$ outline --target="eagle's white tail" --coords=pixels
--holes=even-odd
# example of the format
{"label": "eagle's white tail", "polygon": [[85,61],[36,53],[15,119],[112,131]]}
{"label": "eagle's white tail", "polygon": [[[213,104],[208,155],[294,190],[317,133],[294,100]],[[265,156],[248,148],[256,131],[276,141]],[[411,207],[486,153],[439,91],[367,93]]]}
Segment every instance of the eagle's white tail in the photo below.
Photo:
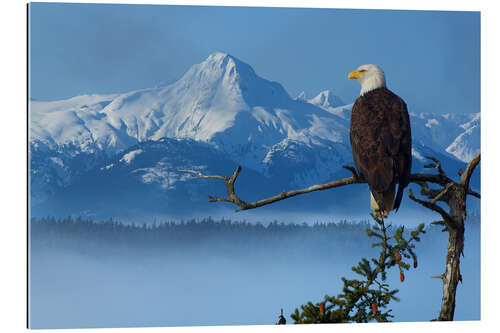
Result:
{"label": "eagle's white tail", "polygon": [[375,215],[381,217],[385,218],[388,217],[389,213],[393,208],[395,199],[395,186],[393,185],[389,190],[384,193],[383,198],[385,209],[384,211],[380,211],[380,208],[374,197],[372,193],[370,191],[370,208],[374,211]]}

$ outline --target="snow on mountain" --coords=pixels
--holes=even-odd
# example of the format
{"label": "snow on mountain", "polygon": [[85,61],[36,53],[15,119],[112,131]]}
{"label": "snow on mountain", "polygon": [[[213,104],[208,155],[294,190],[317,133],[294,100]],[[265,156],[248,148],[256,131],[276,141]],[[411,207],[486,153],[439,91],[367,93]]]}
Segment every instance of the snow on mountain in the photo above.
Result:
{"label": "snow on mountain", "polygon": [[[52,193],[48,200],[31,201],[31,213],[36,216],[52,214],[63,216],[72,215],[105,218],[110,216],[127,218],[132,217],[142,219],[146,217],[167,214],[171,216],[178,214],[179,218],[196,212],[201,215],[208,214],[219,207],[208,202],[206,195],[225,196],[225,188],[219,179],[193,180],[191,174],[178,171],[185,169],[201,171],[207,174],[231,174],[236,168],[237,164],[229,159],[226,155],[208,144],[188,139],[179,139],[163,138],[156,141],[148,140],[137,144],[107,159],[98,167],[77,177],[69,184]],[[246,169],[238,179],[238,192],[245,197],[253,196],[269,187],[270,182],[262,175],[250,169]]]}
{"label": "snow on mountain", "polygon": [[469,162],[480,150],[480,143],[478,139],[480,136],[479,131],[480,131],[479,127],[475,126],[466,130],[466,131],[458,136],[454,141],[446,150],[449,153],[453,155],[462,161]]}
{"label": "snow on mountain", "polygon": [[192,66],[180,80],[166,87],[139,90],[124,94],[103,96],[84,96],[64,101],[48,102],[31,102],[31,141],[39,141],[62,145],[69,143],[81,144],[82,149],[95,142],[100,149],[120,150],[144,140],[171,137],[191,138],[200,141],[208,141],[217,133],[222,132],[233,125],[237,114],[243,112],[251,112],[254,107],[263,106],[273,108],[284,105],[291,100],[281,85],[258,77],[250,66],[227,54],[216,53],[209,56],[203,63]]}
{"label": "snow on mountain", "polygon": [[[464,162],[469,162],[480,150],[480,113],[462,114],[450,114],[418,113],[410,112],[410,117],[412,129],[413,142],[415,146],[428,147],[432,147],[437,150],[441,150]],[[325,110],[337,116],[349,121],[353,104],[344,105],[335,107],[324,106],[319,103],[315,103]],[[417,148],[414,151],[414,157],[423,159]],[[313,99],[306,101],[312,103]],[[321,100],[315,97],[316,101]]]}
{"label": "snow on mountain", "polygon": [[295,99],[296,100],[307,101],[307,99],[305,91],[303,91],[299,93]]}
{"label": "snow on mountain", "polygon": [[127,153],[128,154],[123,155],[123,157],[118,161],[128,164],[130,164],[133,159],[138,155],[142,153],[143,151],[142,149],[138,149]]}
{"label": "snow on mountain", "polygon": [[410,113],[413,137],[413,142],[429,147],[434,147],[438,149],[447,152],[463,162],[468,162],[480,149],[480,113],[462,114],[444,114],[444,115],[428,113]]}
{"label": "snow on mountain", "polygon": [[[101,174],[108,174],[110,184],[117,183],[116,179],[133,179],[147,185],[159,185],[162,190],[178,190],[177,185],[186,181],[189,177],[179,175],[176,170],[181,167],[188,168],[203,167],[200,160],[213,160],[211,171],[221,173],[224,167],[216,162],[213,151],[259,175],[268,177],[276,184],[285,188],[305,186],[330,180],[341,171],[341,165],[352,164],[349,137],[349,123],[352,104],[346,105],[329,89],[308,100],[303,93],[293,100],[280,84],[259,77],[249,65],[230,55],[223,53],[214,53],[202,62],[193,66],[176,82],[167,86],[139,90],[121,94],[79,96],[66,100],[49,102],[31,101],[29,106],[30,128],[30,168],[32,196],[41,202],[62,189],[73,186],[78,179],[91,179]],[[411,114],[415,163],[425,163],[422,159],[435,149],[446,158],[457,158],[465,162],[479,147],[479,114],[462,115]],[[193,149],[203,155],[181,163],[174,146]],[[193,141],[186,146],[180,141],[161,141],[167,138]],[[162,142],[162,149],[152,149],[151,142]],[[152,157],[151,151],[166,155],[159,160]]]}
{"label": "snow on mountain", "polygon": [[342,100],[342,99],[334,94],[333,90],[324,90],[312,99],[306,99],[304,94],[303,100],[311,104],[315,105],[332,114],[341,118],[349,121],[353,103],[346,105]]}
{"label": "snow on mountain", "polygon": [[446,149],[447,152],[453,155],[462,161],[469,162],[480,150],[480,114],[478,113],[468,122],[459,126],[465,130],[465,131],[456,138]]}
{"label": "snow on mountain", "polygon": [[479,127],[481,122],[480,113],[475,113],[468,115],[468,118],[471,120],[459,126],[466,130],[471,128],[475,126],[478,127]]}
{"label": "snow on mountain", "polygon": [[345,105],[345,103],[339,98],[341,97],[336,96],[332,90],[328,89],[321,92],[316,96],[308,101],[310,103],[318,106],[325,109],[332,108]]}
{"label": "snow on mountain", "polygon": [[164,137],[187,138],[210,143],[253,168],[262,170],[266,165],[262,162],[272,144],[288,139],[314,144],[320,139],[348,144],[346,130],[347,122],[310,104],[293,100],[280,84],[260,78],[249,65],[227,54],[215,53],[199,64],[192,66],[180,80],[166,87],[139,90],[124,94],[100,96],[83,96],[65,101],[47,102],[31,102],[31,143],[41,142],[56,146],[72,145],[84,151],[102,150],[114,153],[146,140],[157,140]]}
{"label": "snow on mountain", "polygon": [[[106,121],[101,121],[104,116],[101,111],[119,95],[83,95],[66,100],[50,102],[40,101],[30,101],[29,106],[30,136],[30,142],[34,144],[48,145],[51,149],[57,146],[72,145],[78,146],[82,151],[92,151],[95,149],[104,149],[111,145],[118,143],[118,138],[119,134],[116,128],[110,127]],[[133,143],[129,141],[121,145],[122,148]]]}

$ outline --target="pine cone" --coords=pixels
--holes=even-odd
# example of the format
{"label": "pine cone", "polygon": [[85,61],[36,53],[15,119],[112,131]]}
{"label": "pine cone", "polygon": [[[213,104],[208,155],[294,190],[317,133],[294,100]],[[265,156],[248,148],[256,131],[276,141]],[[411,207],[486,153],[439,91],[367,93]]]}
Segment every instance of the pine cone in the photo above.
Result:
{"label": "pine cone", "polygon": [[376,315],[378,311],[378,308],[376,303],[374,301],[372,304],[372,311],[374,315]]}

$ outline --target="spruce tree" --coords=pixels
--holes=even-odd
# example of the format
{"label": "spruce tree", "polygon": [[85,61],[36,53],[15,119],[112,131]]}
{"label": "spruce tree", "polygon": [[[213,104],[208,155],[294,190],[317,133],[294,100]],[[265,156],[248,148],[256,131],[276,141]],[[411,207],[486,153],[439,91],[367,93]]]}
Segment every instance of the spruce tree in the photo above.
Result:
{"label": "spruce tree", "polygon": [[352,269],[360,278],[350,279],[342,277],[343,285],[342,292],[336,296],[330,296],[326,295],[322,301],[315,303],[309,302],[297,309],[290,315],[296,324],[313,323],[345,323],[354,322],[361,323],[373,321],[382,322],[388,322],[393,316],[389,307],[390,301],[400,301],[396,296],[398,289],[391,289],[386,281],[388,271],[392,269],[399,270],[401,284],[405,278],[404,271],[409,270],[411,266],[417,269],[418,261],[414,249],[414,243],[420,241],[420,234],[425,233],[424,224],[420,224],[417,228],[409,233],[409,237],[405,238],[404,226],[396,228],[393,234],[389,236],[391,225],[386,226],[384,220],[372,215],[376,223],[366,230],[367,235],[376,239],[372,246],[381,249],[377,257],[369,259],[363,258]]}

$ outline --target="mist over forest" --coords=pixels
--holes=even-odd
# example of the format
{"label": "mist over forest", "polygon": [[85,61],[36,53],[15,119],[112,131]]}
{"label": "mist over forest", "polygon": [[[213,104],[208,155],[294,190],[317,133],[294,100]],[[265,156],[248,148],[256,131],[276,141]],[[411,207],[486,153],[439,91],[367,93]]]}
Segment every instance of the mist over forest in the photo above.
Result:
{"label": "mist over forest", "polygon": [[[30,228],[30,327],[35,328],[63,328],[274,324],[282,308],[289,324],[294,323],[289,314],[308,301],[320,302],[325,294],[335,295],[342,291],[341,277],[353,278],[357,275],[350,269],[363,257],[370,258],[378,256],[378,250],[371,247],[373,240],[365,235],[371,221],[317,223],[313,225],[278,222],[262,223],[249,223],[238,221],[205,219],[147,224],[124,224],[111,220],[97,222],[85,219],[57,218],[31,219]],[[405,281],[400,283],[398,270],[389,271],[388,278],[391,288],[400,290],[397,295],[402,301],[390,303],[394,316],[393,321],[428,321],[438,316],[442,294],[442,282],[430,277],[443,273],[448,235],[438,227],[426,224],[426,233],[414,249],[419,259],[419,267],[407,272]],[[457,290],[456,320],[480,320],[480,215],[468,214],[464,256],[461,266],[463,279]]]}

